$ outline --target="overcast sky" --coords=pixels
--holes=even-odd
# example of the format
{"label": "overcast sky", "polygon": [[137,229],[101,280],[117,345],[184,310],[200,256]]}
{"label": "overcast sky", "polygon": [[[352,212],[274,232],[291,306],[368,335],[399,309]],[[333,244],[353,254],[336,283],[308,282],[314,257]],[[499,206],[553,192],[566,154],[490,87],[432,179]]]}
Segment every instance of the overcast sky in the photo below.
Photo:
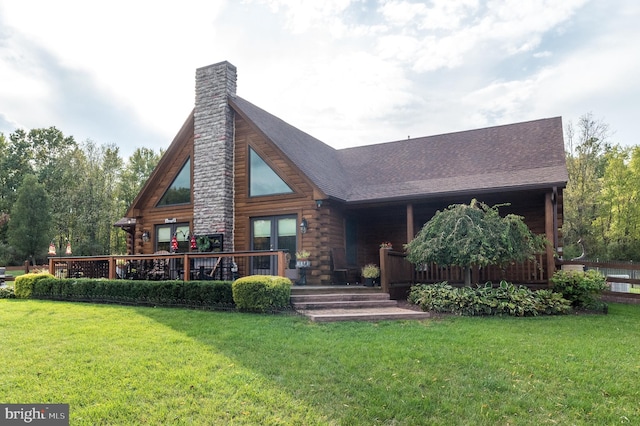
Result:
{"label": "overcast sky", "polygon": [[117,144],[126,157],[137,147],[166,148],[194,106],[195,68],[226,60],[238,67],[238,95],[336,148],[362,145],[557,116],[562,116],[565,124],[588,112],[607,123],[615,133],[610,141],[624,145],[638,145],[640,81],[640,2],[636,0],[444,0],[421,1],[323,0],[138,1],[0,0],[0,131],[6,135],[18,128],[28,129],[54,126],[79,141]]}

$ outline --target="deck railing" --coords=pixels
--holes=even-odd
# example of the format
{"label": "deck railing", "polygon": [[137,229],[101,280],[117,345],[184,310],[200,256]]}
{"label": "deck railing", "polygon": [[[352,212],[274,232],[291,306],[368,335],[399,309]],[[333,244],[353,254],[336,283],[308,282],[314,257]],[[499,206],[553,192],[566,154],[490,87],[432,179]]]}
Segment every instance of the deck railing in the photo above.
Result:
{"label": "deck railing", "polygon": [[[418,269],[406,259],[406,254],[388,249],[380,249],[381,285],[383,291],[389,292],[390,287],[396,284],[402,285],[420,283],[433,283],[445,281],[452,283],[464,283],[464,271],[462,267],[442,267],[435,264],[424,265]],[[533,261],[521,263],[515,263],[505,268],[494,266],[482,268],[473,268],[472,273],[472,281],[481,283],[492,281],[506,280],[513,283],[536,287],[547,286],[548,282],[542,256],[538,255]]]}
{"label": "deck railing", "polygon": [[59,278],[94,278],[156,280],[175,279],[187,281],[192,280],[233,280],[239,277],[251,274],[259,274],[285,276],[286,261],[286,251],[249,251],[243,252],[181,253],[138,255],[55,257],[49,258],[49,272]]}

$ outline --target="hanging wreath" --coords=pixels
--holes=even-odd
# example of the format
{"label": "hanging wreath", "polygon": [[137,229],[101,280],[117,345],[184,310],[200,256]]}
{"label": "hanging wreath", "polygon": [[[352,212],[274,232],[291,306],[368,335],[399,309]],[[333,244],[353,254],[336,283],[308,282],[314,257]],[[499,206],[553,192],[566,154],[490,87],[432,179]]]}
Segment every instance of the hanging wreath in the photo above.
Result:
{"label": "hanging wreath", "polygon": [[211,247],[211,243],[209,237],[205,235],[203,236],[198,236],[196,240],[196,242],[197,248],[199,252],[206,252],[210,251]]}

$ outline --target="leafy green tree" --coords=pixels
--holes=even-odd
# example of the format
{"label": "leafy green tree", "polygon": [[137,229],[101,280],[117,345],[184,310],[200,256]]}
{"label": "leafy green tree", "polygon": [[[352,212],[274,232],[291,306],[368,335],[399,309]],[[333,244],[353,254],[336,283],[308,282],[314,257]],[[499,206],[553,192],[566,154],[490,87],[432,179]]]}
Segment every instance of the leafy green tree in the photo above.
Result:
{"label": "leafy green tree", "polygon": [[577,256],[581,250],[577,244],[581,240],[587,250],[589,256],[596,254],[599,243],[593,225],[599,213],[597,195],[601,193],[607,162],[607,153],[611,151],[611,145],[608,141],[609,135],[609,126],[601,121],[594,119],[590,113],[582,116],[577,123],[577,128],[569,123],[566,134],[567,143],[566,158],[569,180],[564,193],[564,223],[563,228],[565,257],[570,258]]}
{"label": "leafy green tree", "polygon": [[124,166],[120,177],[119,192],[119,197],[125,210],[130,206],[136,196],[155,168],[163,154],[163,151],[157,152],[148,148],[137,148],[129,158]]}
{"label": "leafy green tree", "polygon": [[74,254],[81,255],[120,253],[126,252],[126,235],[121,229],[111,226],[123,215],[158,162],[162,154],[147,148],[138,148],[125,164],[120,155],[119,149],[113,145],[98,145],[90,140],[78,145],[72,137],[68,137],[55,127],[27,131],[20,129],[10,134],[8,138],[0,134],[0,254],[8,262],[16,251],[7,240],[9,212],[16,201],[17,192],[26,174],[33,174],[44,187],[49,197],[51,217],[50,234],[60,241],[71,241]]}
{"label": "leafy green tree", "polygon": [[438,211],[430,221],[426,223],[414,239],[405,246],[408,260],[417,265],[433,263],[443,266],[459,266],[465,268],[465,285],[471,285],[471,270],[472,266],[505,265],[511,262],[521,262],[532,259],[536,253],[543,251],[545,239],[532,233],[519,216],[511,214],[501,218],[498,211],[498,206],[490,207],[474,199],[469,205],[463,204],[452,205],[443,211]]}
{"label": "leafy green tree", "polygon": [[26,175],[23,180],[22,185],[18,188],[16,201],[11,211],[8,232],[8,240],[18,253],[32,261],[46,251],[51,237],[50,231],[51,219],[49,208],[49,200],[44,185],[40,183],[34,175]]}
{"label": "leafy green tree", "polygon": [[598,257],[607,259],[624,260],[640,260],[640,207],[638,203],[640,199],[640,148],[623,148],[616,146],[606,155],[607,162],[602,181],[602,187],[600,193],[596,194],[597,208],[597,215],[592,224],[592,229],[594,233],[594,251]]}

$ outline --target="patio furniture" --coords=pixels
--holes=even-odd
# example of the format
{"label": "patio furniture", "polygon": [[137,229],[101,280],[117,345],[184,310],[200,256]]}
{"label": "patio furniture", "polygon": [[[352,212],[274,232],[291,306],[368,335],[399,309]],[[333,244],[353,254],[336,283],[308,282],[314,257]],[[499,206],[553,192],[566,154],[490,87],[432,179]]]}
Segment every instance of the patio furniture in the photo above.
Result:
{"label": "patio furniture", "polygon": [[[357,278],[350,280],[350,278],[357,277],[358,268],[354,265],[347,265],[346,256],[344,248],[332,248],[331,251],[332,278],[338,283],[349,285],[351,281],[356,282]],[[337,278],[342,278],[341,280]]]}

